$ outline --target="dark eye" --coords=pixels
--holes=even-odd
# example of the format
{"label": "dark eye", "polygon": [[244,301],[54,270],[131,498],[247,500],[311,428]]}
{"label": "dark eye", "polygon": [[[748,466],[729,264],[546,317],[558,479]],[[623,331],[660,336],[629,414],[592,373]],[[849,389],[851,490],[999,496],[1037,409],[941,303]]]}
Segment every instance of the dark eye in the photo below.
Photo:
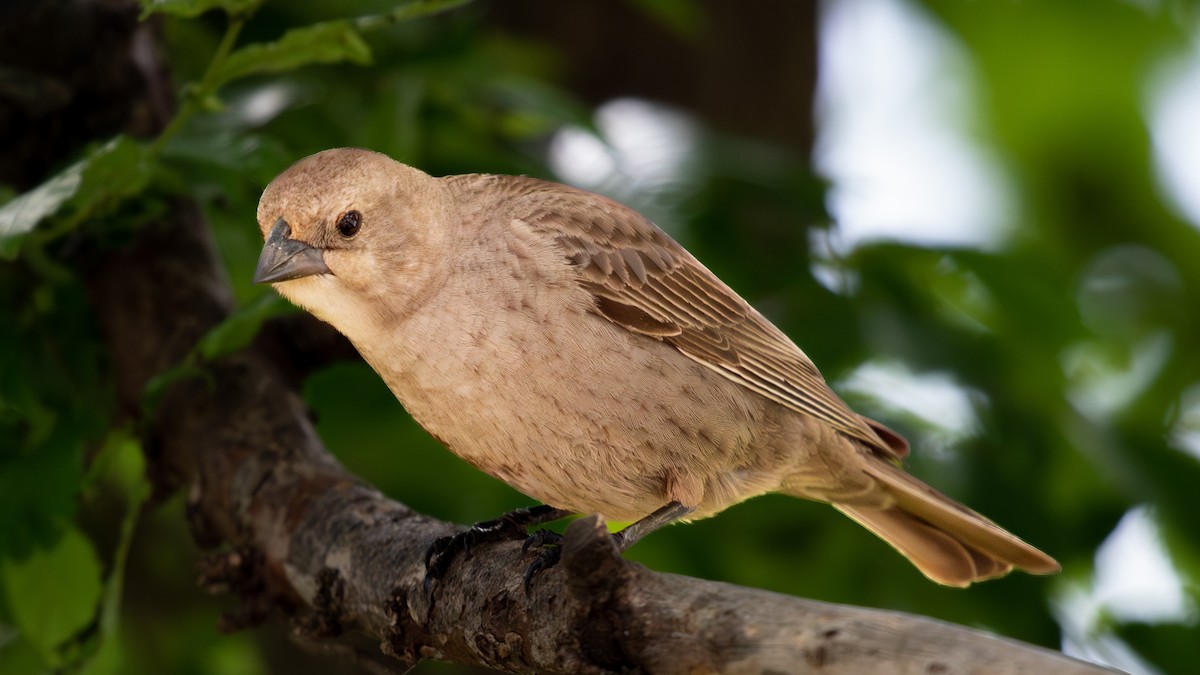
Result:
{"label": "dark eye", "polygon": [[337,230],[342,237],[351,238],[357,234],[361,226],[362,217],[360,212],[356,210],[352,210],[342,214],[338,219],[336,226]]}

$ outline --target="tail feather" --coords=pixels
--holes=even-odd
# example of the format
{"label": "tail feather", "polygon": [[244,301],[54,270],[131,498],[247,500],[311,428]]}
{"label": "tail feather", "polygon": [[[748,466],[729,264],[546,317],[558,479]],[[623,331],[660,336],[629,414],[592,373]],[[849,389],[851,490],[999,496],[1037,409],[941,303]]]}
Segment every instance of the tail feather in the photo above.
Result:
{"label": "tail feather", "polygon": [[1061,570],[1056,561],[980,515],[921,482],[889,463],[877,459],[868,463],[867,470],[893,499],[894,503],[883,507],[835,502],[835,507],[886,541],[913,562],[924,575],[941,584],[964,587],[973,582],[1004,575],[1015,566],[1033,574],[1048,574]]}

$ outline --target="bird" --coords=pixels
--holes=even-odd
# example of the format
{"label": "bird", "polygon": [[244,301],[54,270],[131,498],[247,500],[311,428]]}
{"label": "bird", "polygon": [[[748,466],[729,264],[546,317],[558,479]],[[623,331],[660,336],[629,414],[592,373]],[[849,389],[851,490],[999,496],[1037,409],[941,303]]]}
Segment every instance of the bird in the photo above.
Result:
{"label": "bird", "polygon": [[[794,342],[661,229],[633,209],[596,193],[528,177],[476,173],[436,177],[371,150],[336,147],[299,160],[266,185],[256,215],[265,242],[253,277],[345,335],[413,418],[436,439],[464,460],[542,504],[473,527],[472,534],[538,524],[576,513],[633,523],[612,536],[621,550],[665,524],[708,517],[747,499],[772,492],[828,503],[894,547],[932,581],[955,588],[1006,574],[1015,567],[1036,575],[1060,571],[1056,560],[911,475],[902,466],[910,446],[898,433],[855,412],[832,391],[814,364]],[[436,557],[464,541],[453,538],[429,554]]]}

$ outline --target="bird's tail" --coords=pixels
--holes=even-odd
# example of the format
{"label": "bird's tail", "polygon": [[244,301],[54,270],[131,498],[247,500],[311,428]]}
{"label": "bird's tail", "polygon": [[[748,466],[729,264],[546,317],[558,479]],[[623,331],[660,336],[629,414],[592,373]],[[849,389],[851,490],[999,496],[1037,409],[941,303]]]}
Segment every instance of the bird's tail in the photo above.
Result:
{"label": "bird's tail", "polygon": [[865,469],[892,498],[893,504],[884,508],[834,502],[835,507],[889,543],[912,562],[922,573],[935,582],[950,586],[965,587],[974,582],[1004,575],[1015,567],[1034,574],[1050,574],[1062,569],[1055,560],[1006,531],[979,514],[935,490],[902,470],[882,460],[873,459]]}

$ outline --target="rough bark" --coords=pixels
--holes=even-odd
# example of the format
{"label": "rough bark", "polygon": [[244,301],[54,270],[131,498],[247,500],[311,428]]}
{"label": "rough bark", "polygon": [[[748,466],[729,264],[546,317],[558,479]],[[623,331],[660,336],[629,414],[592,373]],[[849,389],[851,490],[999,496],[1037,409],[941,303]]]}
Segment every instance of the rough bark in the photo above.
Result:
{"label": "rough bark", "polygon": [[[434,538],[453,532],[456,526],[417,514],[346,472],[321,446],[293,384],[306,368],[289,365],[307,349],[342,355],[344,345],[298,318],[279,323],[243,352],[208,365],[207,377],[181,380],[167,390],[147,426],[146,441],[160,492],[187,486],[193,535],[201,546],[228,546],[205,565],[205,584],[240,594],[243,608],[227,620],[231,629],[272,617],[287,617],[305,642],[341,647],[373,664],[381,651],[392,669],[431,657],[519,672],[706,672],[1089,673],[1103,670],[1048,651],[933,620],[877,610],[831,605],[718,583],[652,572],[619,557],[596,519],[580,519],[568,529],[562,564],[538,577],[529,597],[521,589],[522,573],[531,558],[516,541],[480,548],[454,564],[429,601],[422,592],[423,552]],[[198,207],[180,199],[162,222],[144,227],[133,242],[117,250],[90,249],[98,262],[86,271],[123,409],[134,415],[148,380],[179,361],[199,338],[226,315],[233,304]],[[67,13],[35,25],[52,32],[62,22],[93,20],[98,28],[77,41],[94,43],[76,53],[108,63],[103,70],[134,84],[120,90],[94,89],[136,100],[22,111],[17,99],[11,118],[38,128],[153,132],[163,121],[153,95],[170,89],[146,42],[147,27],[135,24],[124,5],[114,15],[108,4],[26,3],[8,15],[11,39],[35,45],[47,34],[17,22],[50,9]],[[30,185],[82,141],[67,133],[36,161],[9,163],[17,184]],[[57,68],[28,63],[28,72],[52,79]],[[118,124],[108,117],[80,128],[79,121],[100,114],[124,116]],[[309,344],[281,360],[282,344]],[[382,648],[362,647],[362,634]],[[97,52],[95,44],[116,45]]]}

